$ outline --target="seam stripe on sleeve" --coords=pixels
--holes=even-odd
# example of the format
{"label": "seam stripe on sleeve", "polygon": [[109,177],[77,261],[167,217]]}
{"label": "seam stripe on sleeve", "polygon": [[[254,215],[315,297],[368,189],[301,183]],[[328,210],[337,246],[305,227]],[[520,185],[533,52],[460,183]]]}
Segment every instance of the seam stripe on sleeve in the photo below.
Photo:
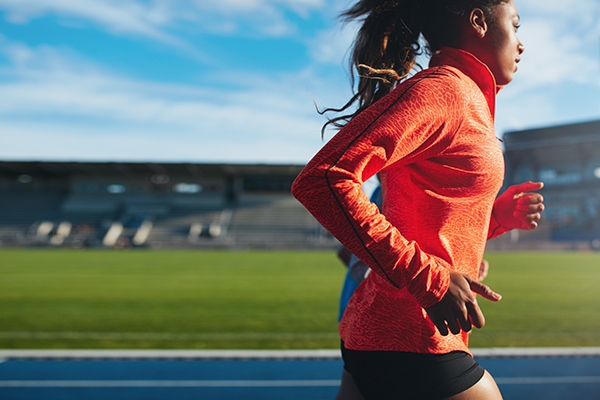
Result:
{"label": "seam stripe on sleeve", "polygon": [[350,142],[346,148],[334,163],[329,167],[327,169],[325,173],[325,177],[328,187],[341,210],[345,218],[356,235],[359,241],[364,248],[390,283],[395,287],[399,289],[401,287],[391,279],[379,262],[367,247],[363,239],[358,232],[345,208],[343,206],[341,201],[336,194],[329,179],[329,171],[336,166],[341,159],[346,153],[361,136],[385,114],[400,100],[404,97],[405,94],[417,84],[426,79],[429,78],[438,72],[443,66],[439,66],[435,71],[433,71],[428,75],[418,80],[411,85],[370,123],[367,127]]}

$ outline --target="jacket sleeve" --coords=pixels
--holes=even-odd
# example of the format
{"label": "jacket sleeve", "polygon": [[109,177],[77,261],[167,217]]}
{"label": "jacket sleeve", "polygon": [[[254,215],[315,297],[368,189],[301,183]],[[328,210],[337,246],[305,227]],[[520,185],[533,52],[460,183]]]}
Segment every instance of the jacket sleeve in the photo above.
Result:
{"label": "jacket sleeve", "polygon": [[406,288],[425,309],[438,302],[447,291],[450,266],[445,260],[422,251],[418,243],[408,240],[383,216],[362,191],[363,182],[379,171],[393,166],[398,167],[438,154],[449,145],[464,113],[465,103],[457,88],[431,73],[422,77],[417,76],[397,88],[390,94],[357,116],[332,138],[308,164],[293,183],[292,193],[311,213],[315,218],[347,248],[367,264],[373,271],[386,279],[397,288]]}

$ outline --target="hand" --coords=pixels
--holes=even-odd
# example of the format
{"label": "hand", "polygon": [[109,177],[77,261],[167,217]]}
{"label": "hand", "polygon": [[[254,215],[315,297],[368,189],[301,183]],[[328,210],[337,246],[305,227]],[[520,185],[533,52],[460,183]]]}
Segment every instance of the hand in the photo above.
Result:
{"label": "hand", "polygon": [[355,256],[353,255],[348,265],[348,274],[353,281],[357,284],[360,284],[368,275],[370,268],[363,262]]}
{"label": "hand", "polygon": [[456,335],[462,330],[468,333],[474,325],[477,328],[482,328],[485,323],[485,319],[478,305],[474,292],[481,295],[485,298],[492,301],[500,301],[501,295],[492,291],[488,286],[478,282],[469,276],[454,271],[450,271],[450,281],[448,290],[442,300],[429,308],[425,309],[429,317],[443,336],[448,335],[449,331]]}
{"label": "hand", "polygon": [[489,269],[489,264],[485,259],[481,259],[483,260],[481,261],[478,273],[478,281],[481,282],[484,280],[488,273]]}
{"label": "hand", "polygon": [[540,213],[544,210],[543,197],[538,193],[532,193],[528,191],[538,190],[543,187],[543,182],[529,182],[511,186],[495,200],[493,211],[493,216],[499,225],[508,229],[515,229],[530,230],[536,228],[541,217]]}

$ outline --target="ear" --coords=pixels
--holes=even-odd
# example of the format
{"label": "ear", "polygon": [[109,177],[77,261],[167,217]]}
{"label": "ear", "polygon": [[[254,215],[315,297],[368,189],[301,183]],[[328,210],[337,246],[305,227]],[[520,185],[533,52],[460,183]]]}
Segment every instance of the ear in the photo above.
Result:
{"label": "ear", "polygon": [[484,12],[479,8],[474,8],[469,15],[469,25],[472,30],[472,32],[476,34],[479,38],[483,38],[488,30],[488,24],[487,24]]}

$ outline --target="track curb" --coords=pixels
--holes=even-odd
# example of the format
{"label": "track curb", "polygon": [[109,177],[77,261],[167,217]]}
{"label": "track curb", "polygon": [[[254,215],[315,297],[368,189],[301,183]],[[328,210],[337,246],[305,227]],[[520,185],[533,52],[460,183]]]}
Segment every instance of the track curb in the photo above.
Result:
{"label": "track curb", "polygon": [[[182,360],[260,360],[313,359],[332,360],[341,359],[340,351],[331,349],[313,350],[83,350],[59,350],[50,349],[46,350],[0,350],[0,360],[17,360],[40,359],[49,360],[58,359],[81,360],[157,360],[161,359]],[[475,358],[522,358],[555,357],[600,357],[600,347],[562,347],[558,348],[476,348],[471,350]]]}

